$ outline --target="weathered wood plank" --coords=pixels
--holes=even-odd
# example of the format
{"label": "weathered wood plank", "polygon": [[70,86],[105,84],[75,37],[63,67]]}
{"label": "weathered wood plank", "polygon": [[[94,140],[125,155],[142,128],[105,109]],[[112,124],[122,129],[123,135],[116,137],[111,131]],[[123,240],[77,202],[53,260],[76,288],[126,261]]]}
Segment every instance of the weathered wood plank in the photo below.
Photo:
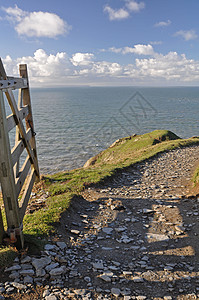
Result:
{"label": "weathered wood plank", "polygon": [[[7,117],[7,126],[8,132],[12,130],[16,125],[16,120],[13,114],[12,114],[8,116]],[[28,105],[24,107],[19,110],[19,115],[20,119],[24,119],[29,113],[29,109]]]}
{"label": "weathered wood plank", "polygon": [[27,86],[27,80],[22,78],[7,77],[7,79],[5,80],[0,80],[0,90],[4,90],[3,91],[8,88],[14,89],[27,88],[28,84]]}
{"label": "weathered wood plank", "polygon": [[[18,141],[12,149],[11,153],[12,157],[12,165],[14,166],[17,162],[19,160],[20,156],[24,150],[25,148],[25,144],[24,146],[23,140],[19,140],[21,141]],[[31,140],[32,136],[32,133],[30,128],[29,130],[28,130],[26,135],[28,140]]]}
{"label": "weathered wood plank", "polygon": [[32,168],[32,170],[27,183],[26,188],[22,197],[21,202],[22,204],[20,208],[20,218],[21,222],[22,222],[28,203],[32,189],[33,185],[35,181],[36,175],[34,170]]}
{"label": "weathered wood plank", "polygon": [[29,171],[31,166],[30,159],[28,155],[24,163],[20,172],[20,176],[16,179],[16,193],[17,197],[18,197],[23,186]]}

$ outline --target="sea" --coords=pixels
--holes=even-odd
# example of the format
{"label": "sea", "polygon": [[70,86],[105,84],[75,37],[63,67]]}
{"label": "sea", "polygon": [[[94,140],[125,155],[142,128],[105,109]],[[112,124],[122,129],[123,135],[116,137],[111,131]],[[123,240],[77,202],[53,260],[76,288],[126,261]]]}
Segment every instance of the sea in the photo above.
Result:
{"label": "sea", "polygon": [[158,129],[165,129],[173,132],[182,138],[186,138],[194,136],[199,136],[199,87],[91,87],[87,86],[85,87],[43,88],[31,88],[31,95],[32,106],[39,164],[41,174],[52,174],[61,171],[82,167],[87,160],[109,146],[116,140],[120,138],[135,134],[143,134]]}

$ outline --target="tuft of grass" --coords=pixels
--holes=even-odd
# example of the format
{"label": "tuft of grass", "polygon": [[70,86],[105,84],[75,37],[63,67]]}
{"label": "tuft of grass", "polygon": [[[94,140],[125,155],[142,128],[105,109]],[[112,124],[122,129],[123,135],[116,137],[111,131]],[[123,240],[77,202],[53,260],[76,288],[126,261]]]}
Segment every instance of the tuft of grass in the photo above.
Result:
{"label": "tuft of grass", "polygon": [[10,266],[15,258],[17,257],[17,252],[14,248],[10,247],[1,247],[0,250],[0,268],[2,268]]}
{"label": "tuft of grass", "polygon": [[199,184],[199,166],[198,166],[194,173],[193,180],[195,184]]}

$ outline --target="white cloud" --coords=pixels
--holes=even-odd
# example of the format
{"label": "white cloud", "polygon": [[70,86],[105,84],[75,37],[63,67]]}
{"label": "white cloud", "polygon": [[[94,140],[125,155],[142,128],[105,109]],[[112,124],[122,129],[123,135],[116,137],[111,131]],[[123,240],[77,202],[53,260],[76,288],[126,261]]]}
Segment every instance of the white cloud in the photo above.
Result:
{"label": "white cloud", "polygon": [[17,5],[14,6],[16,7],[7,7],[9,8],[2,7],[2,8],[7,14],[6,19],[7,19],[13,22],[21,22],[22,19],[25,15],[26,17],[26,12],[17,7]]}
{"label": "white cloud", "polygon": [[62,35],[66,34],[71,30],[71,26],[70,26],[63,20],[57,15],[53,13],[39,11],[37,12],[30,12],[24,11],[19,8],[15,4],[15,7],[2,8],[7,13],[6,18],[14,23],[15,27],[14,27],[18,34],[23,36],[32,37],[43,37],[54,38],[58,36],[58,35]]}
{"label": "white cloud", "polygon": [[122,52],[123,54],[132,53],[140,55],[154,55],[154,51],[152,46],[150,44],[146,45],[138,44],[136,46],[135,44],[133,48],[129,47],[125,47]]}
{"label": "white cloud", "polygon": [[142,2],[139,3],[133,0],[127,0],[126,3],[126,7],[127,7],[129,11],[135,12],[139,12],[140,10],[145,8],[145,4],[146,3]]}
{"label": "white cloud", "polygon": [[[123,48],[119,48],[111,47],[107,50],[114,53],[121,53]],[[104,52],[106,51],[105,49]]]}
{"label": "white cloud", "polygon": [[140,76],[144,76],[145,78],[149,77],[149,78],[158,80],[159,79],[165,79],[168,81],[176,80],[176,82],[188,82],[195,81],[199,79],[199,61],[190,60],[183,54],[180,55],[175,52],[169,52],[167,55],[157,54],[155,58],[145,59],[136,59],[136,66],[139,71]]}
{"label": "white cloud", "polygon": [[43,49],[39,49],[35,51],[34,56],[26,56],[18,58],[14,60],[8,55],[3,61],[6,71],[9,76],[18,76],[18,64],[28,64],[28,70],[31,86],[37,86],[44,85],[44,86],[49,84],[58,85],[61,78],[65,76],[70,74],[72,69],[66,53],[64,52],[59,52],[55,54],[47,54]]}
{"label": "white cloud", "polygon": [[77,53],[73,55],[71,61],[74,66],[85,66],[90,64],[92,59],[94,58],[94,55],[91,53]]}
{"label": "white cloud", "polygon": [[120,20],[127,19],[130,15],[131,12],[137,13],[138,12],[145,7],[145,6],[144,2],[137,2],[133,0],[124,0],[125,2],[124,8],[114,9],[108,5],[107,4],[104,8],[104,12],[107,13],[108,13],[109,19],[109,20],[113,21],[114,20]]}
{"label": "white cloud", "polygon": [[139,44],[135,45],[133,46],[135,47],[129,47],[127,46],[122,48],[118,48],[112,47],[108,49],[108,51],[116,53],[120,53],[125,54],[131,53],[139,55],[154,55],[155,53],[153,48],[150,44],[146,45]]}
{"label": "white cloud", "polygon": [[195,31],[196,30],[191,30],[185,31],[181,30],[177,32],[176,32],[174,36],[182,36],[185,41],[187,41],[195,39],[198,37]]}
{"label": "white cloud", "polygon": [[114,10],[114,9],[107,5],[106,7],[105,5],[104,12],[108,13],[109,17],[109,20],[120,20],[125,19],[129,17],[129,12],[126,10],[122,8],[118,9],[119,10]]}
{"label": "white cloud", "polygon": [[104,61],[103,62],[99,62],[93,63],[93,65],[90,71],[93,75],[94,74],[105,76],[109,75],[113,76],[117,76],[122,74],[123,67],[120,64],[116,63],[112,63]]}
{"label": "white cloud", "polygon": [[[147,84],[156,85],[159,83],[165,84],[165,81],[172,85],[189,84],[196,84],[199,80],[199,61],[186,58],[185,54],[179,54],[176,52],[170,52],[165,55],[153,52],[153,57],[147,58],[136,59],[134,63],[123,65],[117,62],[101,61],[97,60],[92,53],[75,53],[69,58],[65,52],[59,52],[55,54],[48,54],[42,49],[38,49],[33,56],[26,56],[13,60],[8,54],[3,60],[7,74],[16,76],[18,74],[17,65],[21,63],[25,63],[28,65],[28,69],[30,81],[30,86],[38,86],[42,87],[49,86],[57,86],[75,84],[92,84],[96,85],[101,84],[107,85],[108,84],[116,83],[120,85],[127,84]],[[151,48],[135,47],[133,49],[139,54],[143,53],[144,49],[148,49],[145,53]]]}
{"label": "white cloud", "polygon": [[170,25],[171,23],[171,21],[169,20],[167,21],[163,21],[159,22],[154,25],[156,27],[166,27]]}

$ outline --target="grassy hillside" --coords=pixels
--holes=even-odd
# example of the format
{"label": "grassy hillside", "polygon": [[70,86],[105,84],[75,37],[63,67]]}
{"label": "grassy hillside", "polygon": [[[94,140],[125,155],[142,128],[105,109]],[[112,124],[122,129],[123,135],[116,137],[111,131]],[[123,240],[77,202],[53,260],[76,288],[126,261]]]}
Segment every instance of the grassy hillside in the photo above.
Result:
{"label": "grassy hillside", "polygon": [[[33,214],[26,215],[24,219],[24,233],[30,237],[47,236],[49,232],[54,230],[53,224],[59,221],[62,213],[69,207],[71,199],[82,191],[86,187],[92,184],[101,183],[111,176],[115,175],[120,170],[133,164],[154,156],[158,153],[181,147],[189,146],[195,144],[199,144],[199,138],[181,139],[172,132],[164,130],[158,130],[142,135],[132,136],[120,139],[108,148],[89,160],[84,167],[75,170],[58,173],[50,176],[44,176],[42,184],[44,189],[49,192],[49,196],[46,201],[46,207],[34,212]],[[0,251],[0,257],[3,250],[5,256],[5,249]],[[196,177],[197,179],[199,176],[199,171]]]}

